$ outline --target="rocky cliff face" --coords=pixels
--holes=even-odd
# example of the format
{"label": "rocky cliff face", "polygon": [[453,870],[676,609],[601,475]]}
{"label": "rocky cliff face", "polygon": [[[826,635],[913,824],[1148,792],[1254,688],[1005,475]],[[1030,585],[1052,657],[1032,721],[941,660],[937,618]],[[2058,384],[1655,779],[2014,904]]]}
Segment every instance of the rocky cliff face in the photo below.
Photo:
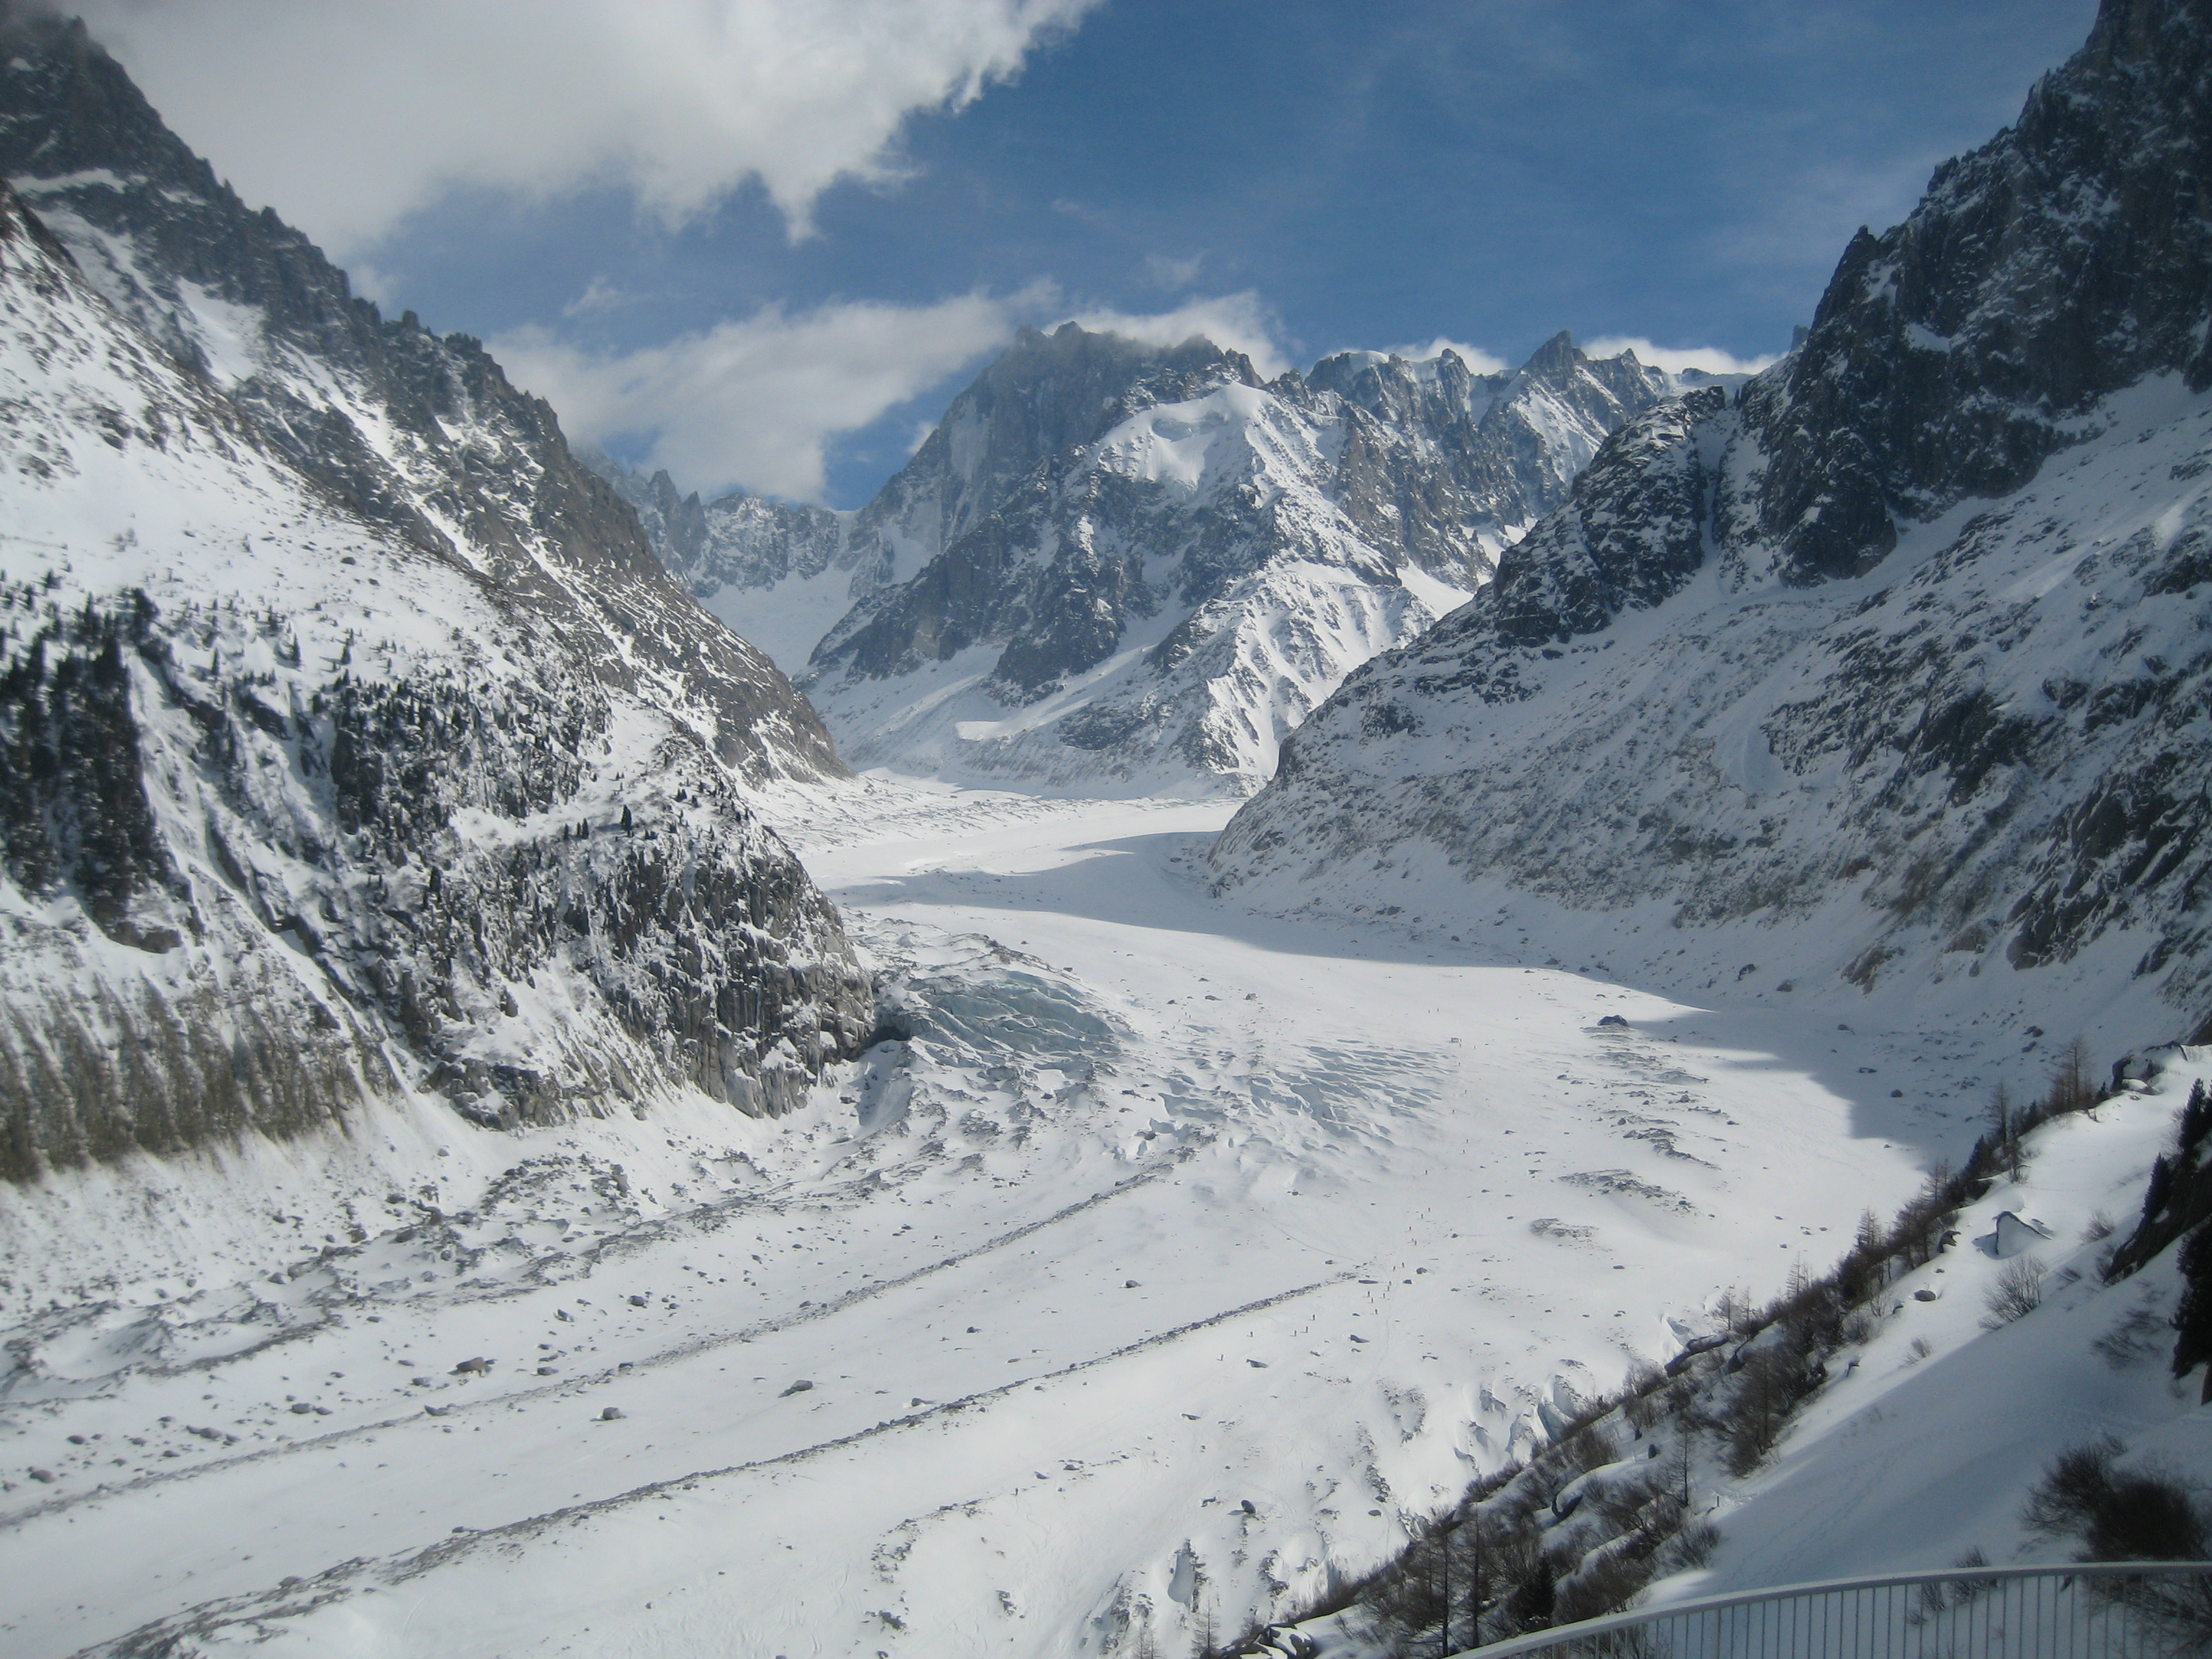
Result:
{"label": "rocky cliff face", "polygon": [[1918,211],[1879,239],[1863,230],[1846,250],[1798,353],[1745,398],[1743,423],[1765,466],[1722,503],[1721,534],[1741,561],[1796,586],[1864,573],[1890,552],[1904,524],[1924,521],[1966,497],[2000,497],[2027,483],[2047,458],[2081,439],[2098,402],[2157,373],[2179,373],[2197,391],[2212,382],[2212,346],[2205,330],[2212,252],[2203,180],[2212,120],[2201,6],[2164,0],[2105,3],[2083,52],[2033,88],[2015,125],[1990,144],[1939,167]]}
{"label": "rocky cliff face", "polygon": [[246,214],[157,125],[117,69],[73,27],[10,23],[0,149],[74,239],[58,239],[12,190],[0,203],[0,1176],[30,1184],[82,1165],[311,1135],[380,1144],[393,1113],[445,1112],[489,1127],[646,1113],[657,1101],[707,1098],[763,1115],[788,1107],[824,1065],[865,1043],[872,996],[831,908],[749,805],[752,781],[818,775],[837,764],[819,726],[780,677],[672,587],[625,506],[568,458],[550,410],[514,392],[473,343],[385,322],[273,216]]}
{"label": "rocky cliff face", "polygon": [[1534,894],[1613,957],[1703,988],[1723,953],[1763,963],[1746,990],[1831,976],[1865,990],[1980,981],[1973,998],[2068,996],[2081,1008],[2158,996],[2136,1038],[2207,1008],[2206,787],[2212,465],[2212,214],[2197,184],[2212,163],[2212,12],[2199,0],[2106,4],[2083,52],[2034,89],[2019,122],[1978,152],[1945,165],[1905,224],[1853,240],[1800,348],[1734,400],[1706,392],[1648,411],[1610,440],[1560,509],[1502,557],[1496,581],[1420,640],[1354,675],[1295,739],[1276,783],[1243,810],[1213,853],[1221,883],[1290,904],[1337,883],[1345,905],[1403,908],[1409,870],[1432,872],[1421,898],[1434,917],[1478,926]]}
{"label": "rocky cliff face", "polygon": [[1246,792],[1271,773],[1279,741],[1358,662],[1410,636],[1486,579],[1498,553],[1558,501],[1608,432],[1684,384],[1626,356],[1592,361],[1559,335],[1516,373],[1475,374],[1452,352],[1421,362],[1348,352],[1264,385],[1246,359],[1197,338],[1166,349],[1066,325],[1048,335],[1030,329],[956,401],[911,461],[864,510],[844,517],[737,494],[708,504],[595,459],[641,515],[662,558],[708,607],[791,665],[811,657],[805,684],[849,754],[863,763],[1078,787]]}

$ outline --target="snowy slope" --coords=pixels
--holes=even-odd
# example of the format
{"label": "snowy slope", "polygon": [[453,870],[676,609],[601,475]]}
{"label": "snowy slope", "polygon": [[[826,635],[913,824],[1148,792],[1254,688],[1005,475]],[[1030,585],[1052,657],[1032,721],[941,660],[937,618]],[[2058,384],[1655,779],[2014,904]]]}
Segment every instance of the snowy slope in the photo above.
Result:
{"label": "snowy slope", "polygon": [[[664,1101],[770,1113],[793,1103],[824,1063],[858,1049],[873,1018],[869,991],[832,909],[748,805],[744,770],[717,740],[711,696],[662,701],[651,677],[602,658],[605,636],[543,592],[514,592],[458,557],[351,513],[264,443],[258,425],[92,291],[60,246],[10,194],[0,199],[0,459],[12,482],[0,506],[0,723],[6,778],[0,883],[0,1094],[9,1193],[0,1214],[9,1307],[264,1261],[303,1218],[319,1237],[353,1231],[359,1203],[434,1172],[437,1146],[499,1127],[643,1115]],[[196,1213],[162,1194],[197,1178],[217,1189]]]}
{"label": "snowy slope", "polygon": [[1240,813],[1213,855],[1222,885],[1265,904],[1367,911],[1411,907],[1443,933],[1539,925],[1571,951],[1661,988],[1831,1005],[1881,1003],[1899,1020],[1988,1019],[2129,1046],[2190,1030],[2205,1016],[2203,793],[2211,756],[2203,726],[2212,366],[2202,356],[2211,270],[2201,216],[2164,185],[2204,163],[2212,52],[2201,5],[2108,9],[2081,55],[2038,88],[2016,128],[1942,170],[1911,221],[1847,252],[1807,340],[1733,401],[1704,391],[1632,422],[1577,479],[1571,501],[1504,556],[1493,585],[1419,641],[1354,676],[1296,738],[1275,784]]}
{"label": "snowy slope", "polygon": [[[2037,1132],[2022,1178],[2002,1181],[1960,1216],[1958,1246],[1892,1287],[1890,1316],[1800,1416],[1768,1468],[1729,1489],[1714,1515],[1724,1541],[1708,1569],[1664,1587],[1667,1598],[1950,1565],[1975,1549],[1992,1562],[2064,1560],[2079,1544],[2030,1534],[2021,1516],[2029,1491],[2060,1452],[2112,1435],[2132,1462],[2201,1482],[2212,1476],[2212,1410],[2199,1403],[2198,1379],[2175,1380],[2169,1368],[2179,1280],[2172,1250],[2142,1273],[2105,1285],[2099,1266],[2135,1225],[2152,1160],[2171,1149],[2175,1115],[2192,1081],[2212,1072],[2212,1054],[2170,1055],[2145,1094],[2120,1096],[2087,1115],[2063,1119]],[[1996,1217],[2009,1211],[2036,1223],[2049,1237],[2023,1251],[2047,1269],[2042,1306],[2013,1322],[1987,1330],[1990,1291],[2015,1257],[1996,1255]]]}
{"label": "snowy slope", "polygon": [[[2212,1049],[2164,1045],[2126,1060],[2126,1080],[2110,1092],[2086,1087],[2070,1057],[2052,1069],[2045,1118],[2013,1143],[1978,1142],[1967,1175],[1941,1169],[1893,1226],[1871,1212],[1834,1255],[1764,1310],[1739,1299],[1680,1328],[1686,1347],[1519,1465],[1469,1489],[1449,1532],[1432,1530],[1345,1609],[1307,1620],[1267,1650],[1337,1659],[1460,1649],[1620,1610],[1778,1586],[1959,1566],[2185,1557],[2194,1547],[2172,1511],[2129,1505],[2124,1541],[2052,1517],[2046,1482],[2063,1455],[2094,1452],[2125,1479],[2147,1475],[2200,1498],[2212,1467],[2212,1404],[2202,1401],[2203,1355],[2179,1364],[2176,1337],[2186,1283],[2175,1237],[2206,1216],[2203,1117],[2179,1109],[2212,1067]],[[1996,1613],[1965,1583],[1948,1592],[1962,1622]],[[1439,1589],[1455,1585],[1449,1638]],[[2157,1651],[2200,1652],[2199,1638]]]}
{"label": "snowy slope", "polygon": [[690,601],[663,570],[630,510],[570,453],[551,410],[516,390],[475,339],[428,331],[411,313],[386,320],[308,240],[268,211],[252,211],[161,121],[118,66],[76,25],[11,5],[0,9],[7,68],[0,76],[0,168],[71,250],[84,276],[126,317],[225,392],[268,444],[340,503],[418,546],[447,553],[560,625],[609,678],[647,681],[752,781],[840,775],[842,769],[818,720],[771,663]]}

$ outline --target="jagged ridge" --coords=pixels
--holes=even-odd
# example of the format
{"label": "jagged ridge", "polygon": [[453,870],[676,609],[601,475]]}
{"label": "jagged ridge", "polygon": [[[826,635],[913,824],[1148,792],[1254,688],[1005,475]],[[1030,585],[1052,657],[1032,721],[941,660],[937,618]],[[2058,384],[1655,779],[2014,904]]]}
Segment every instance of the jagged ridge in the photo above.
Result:
{"label": "jagged ridge", "polygon": [[710,505],[595,459],[641,512],[665,559],[721,616],[812,661],[806,683],[851,752],[865,762],[1090,787],[1249,790],[1272,771],[1278,741],[1357,663],[1412,634],[1487,577],[1497,554],[1559,498],[1607,431],[1686,382],[1622,356],[1591,361],[1561,334],[1516,373],[1474,374],[1450,350],[1425,362],[1349,351],[1263,385],[1249,360],[1200,339],[1159,348],[1069,325],[1048,335],[1029,329],[961,395],[908,465],[860,514],[840,517],[735,494]]}
{"label": "jagged ridge", "polygon": [[[1490,877],[1580,908],[1660,905],[1678,926],[1828,920],[1759,950],[1856,983],[2073,963],[2118,997],[2135,975],[2195,1015],[2203,1013],[2206,655],[2207,313],[2212,229],[2195,188],[2212,150],[2212,21],[2200,0],[2105,7],[2084,51],[2035,89],[2019,123],[1974,155],[1945,165],[1904,226],[1854,240],[1800,349],[1727,404],[1706,393],[1651,412],[1618,434],[1576,484],[1571,503],[1504,556],[1495,583],[1421,640],[1353,677],[1295,740],[1277,784],[1240,813],[1213,854],[1220,880],[1299,902],[1298,882],[1346,881],[1346,904],[1382,898],[1371,879],[1428,848],[1471,884]],[[1473,890],[1430,896],[1441,914],[1472,907]],[[2141,1012],[2137,1041],[2172,1017]]]}

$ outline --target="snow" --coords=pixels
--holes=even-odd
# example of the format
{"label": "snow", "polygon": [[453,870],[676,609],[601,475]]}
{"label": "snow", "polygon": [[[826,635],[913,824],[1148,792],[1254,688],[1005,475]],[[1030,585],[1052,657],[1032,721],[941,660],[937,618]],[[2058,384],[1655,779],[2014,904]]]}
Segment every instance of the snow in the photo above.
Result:
{"label": "snow", "polygon": [[[1707,1570],[1668,1582],[1656,1600],[1951,1565],[1972,1548],[1994,1563],[2066,1559],[2066,1544],[2026,1534],[2019,1514],[2030,1487],[2060,1451],[2112,1433],[2132,1457],[2199,1480],[2212,1474],[2212,1412],[2197,1405],[2197,1380],[2178,1384],[2166,1372],[2172,1337],[2165,1324],[2179,1290],[2171,1254],[2111,1287],[2100,1283],[2099,1258],[2135,1225],[2151,1160],[2170,1143],[2173,1117],[2192,1080],[2212,1073],[2201,1061],[2168,1066],[2152,1093],[2120,1095],[2087,1115],[2058,1119],[2031,1137],[2032,1158],[2021,1182],[2001,1181],[1960,1216],[1961,1240],[2004,1231],[2003,1215],[2027,1209],[2050,1226],[2033,1254],[2048,1270],[2042,1307],[1996,1330],[1985,1329],[1986,1294],[2008,1264],[1979,1249],[1955,1245],[1892,1287],[1889,1316],[1849,1369],[1831,1362],[1832,1381],[1807,1407],[1767,1468],[1723,1498],[1714,1513],[1725,1542]],[[2127,1325],[2135,1310],[2148,1310],[2153,1337],[2118,1365],[2093,1346]],[[2119,1227],[2109,1242],[2087,1236],[2097,1218]]]}
{"label": "snow", "polygon": [[1399,580],[1431,618],[1441,617],[1455,609],[1470,597],[1469,591],[1457,587],[1437,578],[1409,561],[1397,573]]}
{"label": "snow", "polygon": [[830,627],[852,607],[852,572],[834,565],[812,575],[792,574],[777,582],[745,589],[725,584],[700,601],[703,609],[766,654],[787,678],[796,678],[805,672],[811,652]]}
{"label": "snow", "polygon": [[1231,382],[1194,400],[1148,407],[1098,440],[1094,451],[1100,470],[1163,484],[1183,499],[1214,495],[1254,472],[1263,477],[1310,476],[1325,459],[1322,435],[1265,390]]}
{"label": "snow", "polygon": [[[2160,375],[2100,404],[2083,442],[2053,457],[2030,485],[1999,502],[1975,499],[1905,532],[1895,551],[1863,577],[1794,588],[1735,562],[1715,560],[1666,602],[1519,665],[1521,698],[1489,703],[1455,687],[1456,656],[1424,657],[1420,643],[1366,672],[1374,702],[1336,706],[1301,733],[1299,779],[1257,798],[1216,858],[1220,880],[1246,903],[1322,921],[1389,920],[1427,938],[1546,939],[1557,961],[1594,963],[1673,995],[1808,1006],[1905,1033],[1927,1056],[1987,1053],[1983,1085],[2008,1076],[2035,1090],[2047,1054],[2033,1026],[2112,1055],[2192,1029],[2203,969],[2185,951],[2159,976],[2136,970],[2167,921],[2148,893],[2069,960],[2024,969],[2005,957],[2006,908],[2055,835],[2045,815],[2023,812],[1998,842],[1970,843],[1997,894],[1983,901],[1990,943],[1961,947],[1959,929],[1893,909],[1899,859],[1837,877],[1837,848],[1868,843],[1889,770],[1858,762],[1832,738],[1785,767],[1768,742],[1788,714],[1850,708],[1856,648],[1929,630],[1960,637],[1958,685],[1985,684],[1992,708],[2047,710],[2053,687],[2112,696],[2200,655],[2197,602],[2180,594],[2147,597],[2123,557],[2203,530],[2211,488],[2212,400]],[[2053,811],[2166,737],[2148,714],[2081,729],[2058,775],[2037,781]],[[1679,823],[1731,855],[1674,860],[1652,843],[1645,821]],[[1962,807],[1952,829],[1940,787],[1920,778],[1921,811],[1963,860],[1972,831]],[[1401,728],[1378,734],[1360,711],[1387,702],[1404,718]],[[1875,950],[1890,953],[1868,990],[1844,976]]]}
{"label": "snow", "polygon": [[773,806],[880,964],[915,1041],[876,1049],[775,1126],[697,1106],[508,1135],[395,1120],[378,1147],[298,1146],[260,1169],[179,1162],[167,1180],[188,1217],[260,1189],[283,1212],[286,1162],[326,1181],[368,1153],[404,1201],[362,1203],[362,1242],[269,1255],[261,1268],[151,1285],[17,1325],[0,1433],[0,1577],[16,1588],[0,1631],[21,1651],[67,1651],[227,1597],[282,1651],[1018,1654],[1122,1650],[1146,1620],[1172,1646],[1203,1612],[1223,1630],[1387,1555],[1420,1516],[1640,1360],[1669,1357],[1729,1285],[1770,1294],[1796,1261],[1825,1264],[1864,1205],[1893,1206],[1938,1150],[1842,1080],[1887,1055],[1880,1036],[1808,1033],[1787,1012],[1699,1008],[1485,950],[1264,918],[1206,898],[1198,856],[1228,810],[1221,802],[1050,800],[874,778],[854,787],[781,790]]}

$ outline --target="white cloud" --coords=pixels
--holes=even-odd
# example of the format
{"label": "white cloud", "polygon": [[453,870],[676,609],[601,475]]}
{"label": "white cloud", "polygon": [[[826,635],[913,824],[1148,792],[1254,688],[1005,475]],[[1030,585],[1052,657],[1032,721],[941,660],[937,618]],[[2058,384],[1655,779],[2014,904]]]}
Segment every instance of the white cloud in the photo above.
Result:
{"label": "white cloud", "polygon": [[1118,334],[1151,344],[1175,346],[1197,334],[1218,345],[1245,353],[1262,378],[1273,379],[1290,366],[1278,339],[1278,327],[1272,313],[1255,292],[1249,291],[1197,300],[1167,312],[1138,315],[1101,308],[1076,314],[1072,319],[1085,329]]}
{"label": "white cloud", "polygon": [[[1020,324],[1060,317],[1060,295],[1053,283],[1041,282],[1012,295],[970,294],[924,307],[842,301],[795,313],[779,305],[663,343],[626,351],[588,349],[535,324],[487,342],[514,381],[550,401],[572,440],[644,447],[647,468],[666,468],[681,487],[712,494],[732,486],[797,500],[821,501],[826,483],[825,446],[837,435],[861,428],[1006,344]],[[1164,346],[1200,335],[1250,356],[1261,374],[1271,378],[1288,366],[1267,311],[1254,294],[1243,293],[1194,301],[1170,312],[1142,315],[1096,308],[1073,316],[1079,325]],[[917,426],[914,447],[928,435],[933,422]]]}
{"label": "white cloud", "polygon": [[1760,372],[1778,360],[1776,354],[1763,354],[1748,359],[1740,358],[1723,349],[1711,347],[1670,348],[1656,346],[1646,337],[1608,336],[1580,343],[1583,355],[1594,358],[1613,356],[1632,349],[1640,362],[1675,374],[1692,368],[1711,374],[1748,374]]}
{"label": "white cloud", "polygon": [[562,315],[570,319],[618,308],[632,302],[634,297],[614,284],[603,273],[593,276],[583,292],[562,307]]}
{"label": "white cloud", "polygon": [[1425,344],[1401,345],[1386,349],[1386,353],[1415,362],[1434,360],[1448,349],[1455,353],[1470,371],[1478,374],[1494,374],[1503,372],[1512,367],[1496,355],[1483,349],[1438,336]]}
{"label": "white cloud", "polygon": [[1173,258],[1157,253],[1148,255],[1146,261],[1146,279],[1153,285],[1172,293],[1188,289],[1195,282],[1203,266],[1206,256],[1201,252],[1185,258]]}
{"label": "white cloud", "polygon": [[1018,70],[1034,46],[1076,23],[1094,0],[73,0],[96,36],[110,46],[167,119],[254,204],[270,204],[342,258],[359,253],[453,185],[488,186],[545,198],[598,184],[627,188],[663,221],[681,223],[756,178],[801,234],[815,198],[836,179],[896,177],[895,143],[904,120],[916,111],[960,108]]}
{"label": "white cloud", "polygon": [[973,294],[922,307],[848,301],[792,314],[778,306],[662,343],[626,352],[587,351],[534,325],[489,342],[513,380],[550,400],[571,437],[604,444],[623,438],[646,440],[648,467],[665,467],[683,487],[715,493],[732,485],[795,499],[819,501],[825,485],[824,446],[833,435],[864,426],[1006,342],[1020,321],[1054,302],[1048,284],[1005,297]]}

